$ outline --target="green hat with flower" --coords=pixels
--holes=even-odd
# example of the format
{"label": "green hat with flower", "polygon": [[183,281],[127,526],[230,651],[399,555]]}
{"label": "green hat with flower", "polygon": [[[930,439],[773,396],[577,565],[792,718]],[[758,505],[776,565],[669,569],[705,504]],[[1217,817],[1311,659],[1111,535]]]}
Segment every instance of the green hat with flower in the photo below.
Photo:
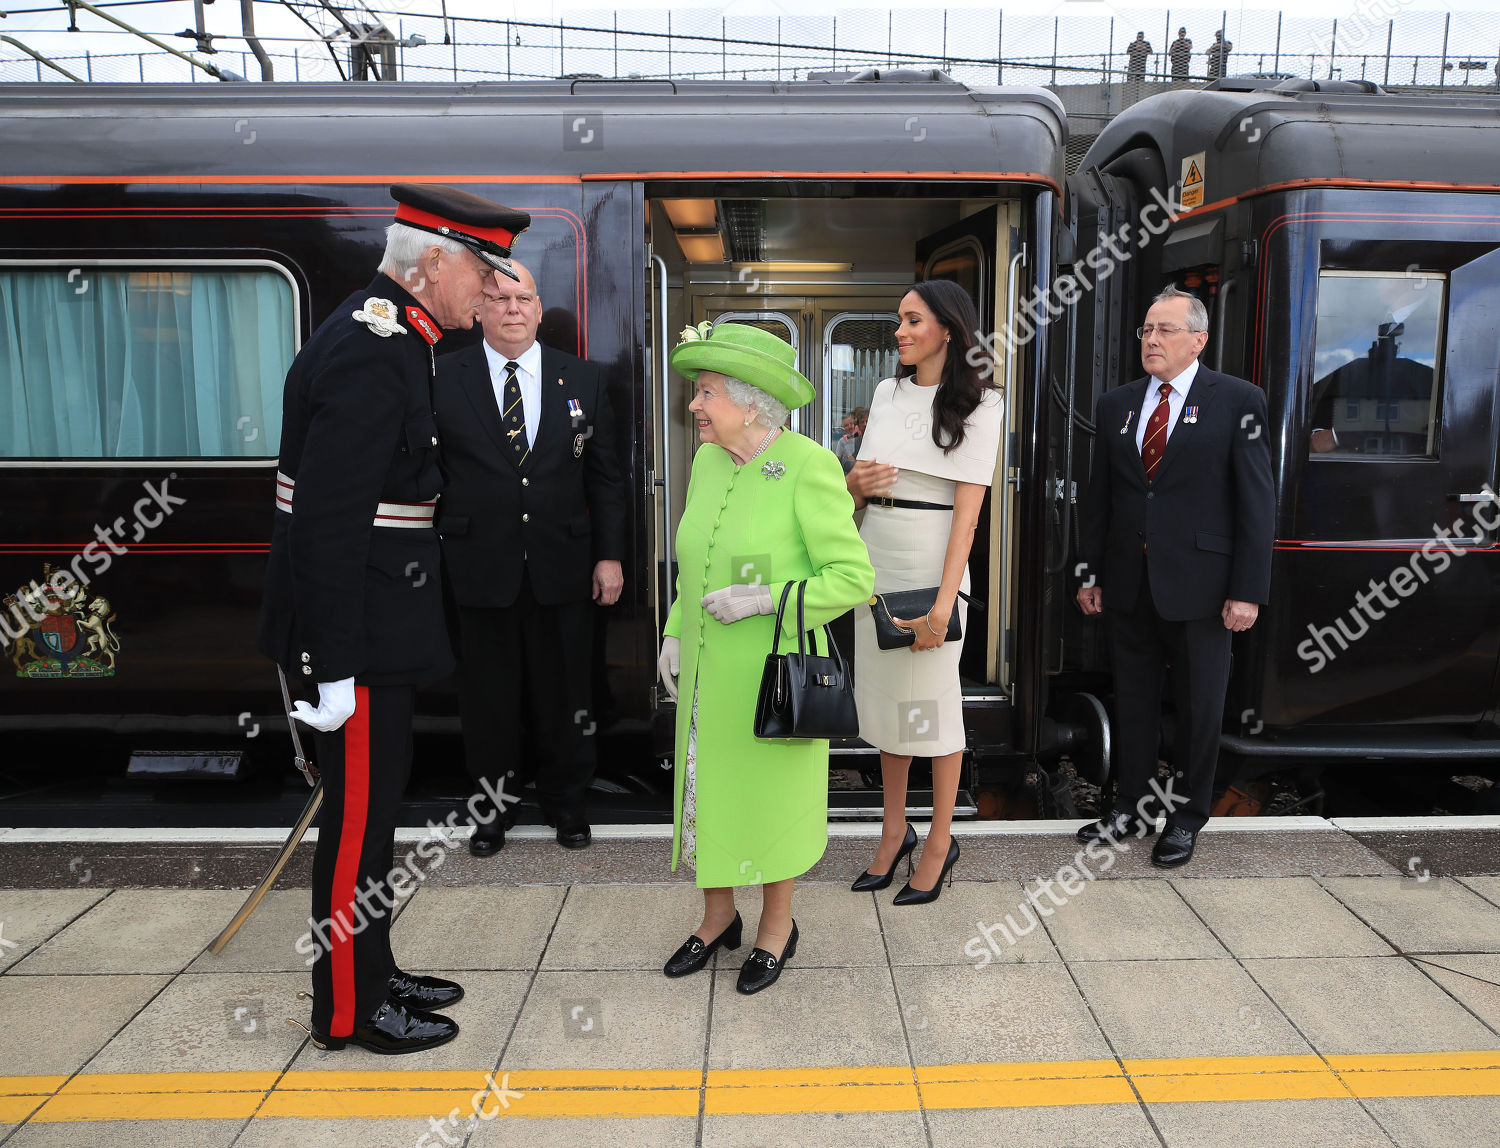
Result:
{"label": "green hat with flower", "polygon": [[706,321],[682,331],[679,344],[671,353],[670,366],[691,380],[696,380],[700,371],[707,370],[735,378],[764,391],[791,409],[801,408],[815,397],[814,387],[795,367],[796,351],[789,343],[768,331],[743,323],[725,322],[715,325]]}

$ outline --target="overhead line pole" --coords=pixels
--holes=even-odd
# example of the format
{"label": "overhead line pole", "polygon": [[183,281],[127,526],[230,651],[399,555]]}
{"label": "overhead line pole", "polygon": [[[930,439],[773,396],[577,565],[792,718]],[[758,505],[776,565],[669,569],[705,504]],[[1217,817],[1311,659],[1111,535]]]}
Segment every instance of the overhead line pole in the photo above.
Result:
{"label": "overhead line pole", "polygon": [[101,10],[85,0],[62,0],[71,11],[81,8],[111,23],[192,65],[203,70],[215,78],[228,82],[232,78],[213,65],[200,61],[147,33],[130,25],[108,13]]}

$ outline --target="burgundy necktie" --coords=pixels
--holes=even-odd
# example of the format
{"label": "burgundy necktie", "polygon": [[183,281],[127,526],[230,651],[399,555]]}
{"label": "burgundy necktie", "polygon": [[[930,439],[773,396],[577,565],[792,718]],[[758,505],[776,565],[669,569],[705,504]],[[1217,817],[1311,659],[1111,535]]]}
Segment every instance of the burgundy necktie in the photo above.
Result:
{"label": "burgundy necktie", "polygon": [[1170,414],[1170,406],[1169,399],[1172,387],[1164,382],[1160,387],[1160,401],[1147,424],[1142,446],[1142,456],[1148,480],[1152,480],[1161,460],[1167,438],[1167,430]]}

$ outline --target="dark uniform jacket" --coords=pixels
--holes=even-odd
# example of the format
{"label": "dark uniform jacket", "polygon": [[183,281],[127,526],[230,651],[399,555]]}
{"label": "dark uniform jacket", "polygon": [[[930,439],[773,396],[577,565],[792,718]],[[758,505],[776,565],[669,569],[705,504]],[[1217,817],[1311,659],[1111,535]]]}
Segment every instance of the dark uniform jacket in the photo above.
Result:
{"label": "dark uniform jacket", "polygon": [[1138,379],[1101,396],[1097,404],[1095,441],[1087,499],[1081,525],[1082,579],[1093,577],[1101,588],[1105,612],[1130,610],[1138,599],[1143,545],[1153,601],[1160,618],[1179,621],[1219,615],[1227,599],[1264,604],[1269,600],[1274,504],[1266,399],[1261,389],[1248,382],[1199,365],[1153,480],[1148,480],[1135,436],[1150,377]]}
{"label": "dark uniform jacket", "polygon": [[524,566],[529,566],[532,591],[539,602],[547,605],[590,600],[594,562],[625,557],[626,497],[615,447],[613,414],[600,368],[586,360],[543,346],[540,363],[540,416],[530,456],[518,467],[505,434],[484,348],[480,343],[438,360],[436,414],[450,486],[441,503],[438,526],[447,570],[457,603],[466,607],[505,607],[516,602]]}
{"label": "dark uniform jacket", "polygon": [[[352,677],[364,685],[414,684],[446,676],[454,667],[443,614],[439,543],[434,529],[374,526],[379,503],[416,503],[436,499],[444,484],[438,461],[438,436],[431,401],[433,359],[430,345],[442,332],[405,289],[382,274],[340,304],[298,353],[285,382],[279,470],[295,481],[292,513],[276,509],[258,645],[296,680],[324,683]],[[393,303],[393,317],[406,331],[385,336],[352,316],[374,298]]]}

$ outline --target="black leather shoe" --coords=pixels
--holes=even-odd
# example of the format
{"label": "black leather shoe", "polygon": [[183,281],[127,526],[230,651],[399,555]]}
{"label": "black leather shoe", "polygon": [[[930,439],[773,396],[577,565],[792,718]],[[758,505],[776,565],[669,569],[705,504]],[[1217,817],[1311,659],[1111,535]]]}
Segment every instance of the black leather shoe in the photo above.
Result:
{"label": "black leather shoe", "polygon": [[737,992],[751,996],[775,983],[786,963],[795,953],[799,932],[794,919],[791,931],[780,958],[758,947],[754,948],[742,966],[736,983]]}
{"label": "black leather shoe", "polygon": [[950,887],[952,883],[952,872],[961,853],[957,841],[950,836],[950,843],[939,878],[932,888],[925,890],[915,888],[908,881],[893,899],[893,905],[925,904],[937,900],[940,895],[945,877]]}
{"label": "black leather shoe", "polygon": [[409,1008],[426,1011],[448,1007],[463,999],[465,990],[456,982],[432,976],[413,975],[397,969],[388,980],[388,999]]}
{"label": "black leather shoe", "polygon": [[505,825],[499,817],[485,825],[476,825],[468,843],[469,852],[475,857],[489,857],[502,850],[505,844]]}
{"label": "black leather shoe", "polygon": [[582,849],[588,847],[591,843],[591,827],[585,822],[562,822],[557,825],[556,832],[556,841],[559,846],[569,849]]}
{"label": "black leather shoe", "polygon": [[742,919],[737,911],[734,919],[714,940],[706,942],[694,935],[675,951],[662,970],[667,977],[682,977],[698,971],[704,967],[714,952],[721,947],[729,951],[737,950],[742,942]]}
{"label": "black leather shoe", "polygon": [[1154,822],[1140,817],[1133,813],[1115,810],[1105,817],[1078,830],[1075,836],[1080,843],[1087,843],[1091,841],[1118,841],[1128,837],[1143,839],[1154,835],[1156,831]]}
{"label": "black leather shoe", "polygon": [[338,1050],[352,1043],[378,1054],[403,1054],[437,1047],[454,1039],[460,1030],[457,1024],[447,1017],[415,1009],[387,1000],[369,1019],[356,1027],[349,1037],[313,1036],[314,1043],[323,1049]]}
{"label": "black leather shoe", "polygon": [[1193,857],[1196,841],[1196,831],[1174,826],[1168,826],[1153,850],[1151,859],[1154,865],[1165,868],[1174,868],[1187,863]]}
{"label": "black leather shoe", "polygon": [[850,890],[858,892],[883,890],[891,884],[896,868],[904,857],[907,861],[909,878],[912,870],[911,855],[918,843],[918,837],[912,825],[908,821],[902,844],[895,857],[889,870],[884,875],[877,875],[865,870],[852,884]]}

